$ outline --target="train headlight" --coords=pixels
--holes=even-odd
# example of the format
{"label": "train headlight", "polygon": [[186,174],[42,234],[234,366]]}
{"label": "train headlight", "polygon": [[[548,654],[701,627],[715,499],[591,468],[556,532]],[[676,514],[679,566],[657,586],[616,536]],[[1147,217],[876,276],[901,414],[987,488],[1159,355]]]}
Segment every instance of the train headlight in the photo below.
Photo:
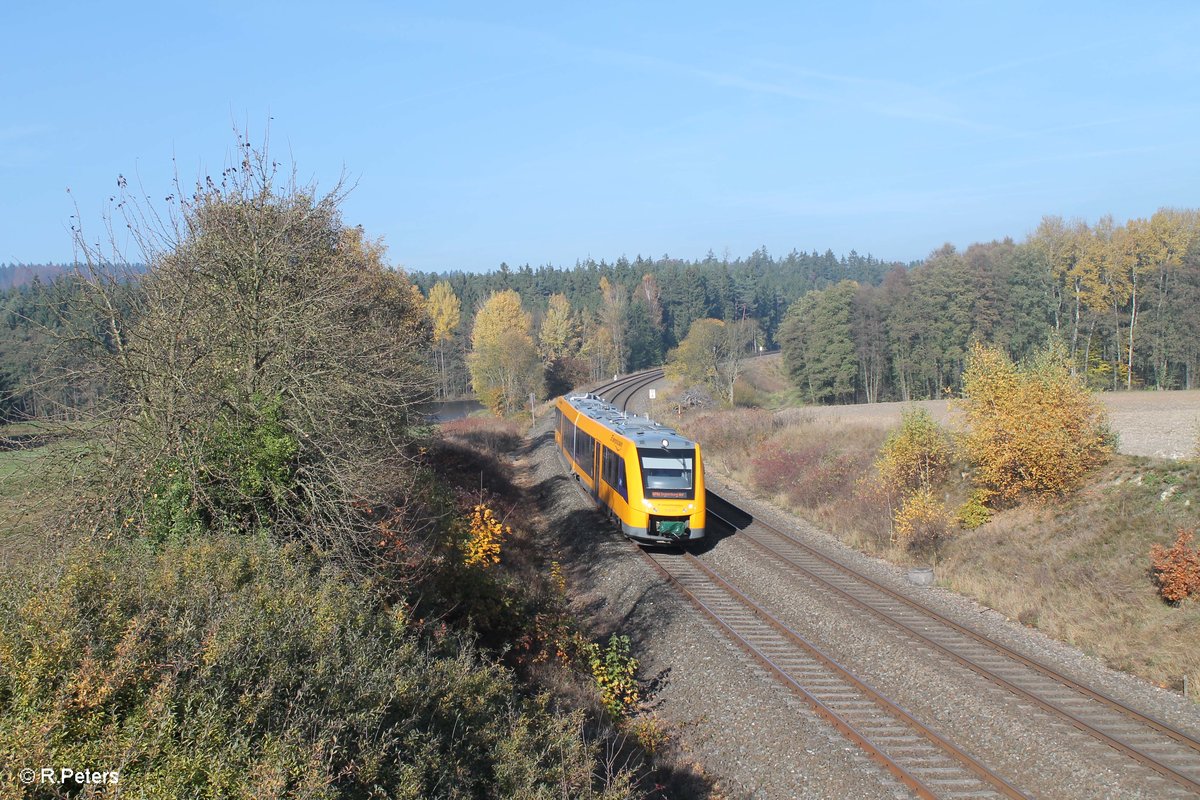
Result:
{"label": "train headlight", "polygon": [[689,509],[687,510],[694,510],[694,504],[688,504],[687,508]]}

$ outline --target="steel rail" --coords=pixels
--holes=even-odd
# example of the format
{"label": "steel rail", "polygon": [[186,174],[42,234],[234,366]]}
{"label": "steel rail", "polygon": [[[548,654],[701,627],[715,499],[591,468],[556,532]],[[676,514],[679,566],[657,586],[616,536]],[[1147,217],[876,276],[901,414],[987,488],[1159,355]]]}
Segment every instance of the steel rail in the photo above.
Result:
{"label": "steel rail", "polygon": [[[613,405],[619,406],[622,410],[626,410],[629,402],[639,390],[663,378],[664,374],[663,370],[659,369],[630,376],[630,380],[624,380],[604,394],[600,395]],[[620,400],[624,394],[624,401]]]}
{"label": "steel rail", "polygon": [[[1117,738],[1062,706],[1015,682],[1019,677],[1005,677],[986,665],[932,638],[927,626],[907,623],[814,571],[760,538],[750,528],[757,525],[812,558],[927,619],[967,638],[968,642],[990,649],[1060,686],[1067,687],[1085,698],[1167,736],[1175,742],[1200,756],[1200,742],[1162,721],[1124,705],[1118,701],[949,618],[862,574],[805,543],[794,536],[758,519],[730,501],[710,491],[710,497],[749,518],[751,522],[741,525],[714,510],[711,500],[706,505],[707,513],[737,532],[755,547],[816,584],[830,590],[847,601],[876,615],[939,652],[944,653],[988,680],[1064,719],[1074,727],[1191,791],[1200,793],[1200,780]],[[1195,766],[1200,774],[1200,759]]]}
{"label": "steel rail", "polygon": [[650,368],[646,370],[643,370],[618,377],[611,381],[606,382],[587,390],[587,392],[598,396],[602,396],[611,390],[631,381],[651,373],[658,373],[661,377],[662,368]]}
{"label": "steel rail", "polygon": [[[938,782],[947,793],[963,791],[963,776],[953,774],[947,764],[931,764],[929,752],[913,751],[914,738],[931,745],[970,775],[1003,797],[1026,798],[1025,794],[970,755],[915,718],[896,703],[857,677],[825,652],[790,628],[693,555],[685,552],[681,558],[707,581],[707,585],[716,587],[753,615],[753,620],[740,625],[734,616],[722,613],[685,582],[669,565],[666,554],[639,549],[643,556],[673,585],[737,644],[766,668],[789,689],[802,698],[814,711],[861,748],[873,759],[922,798],[938,798]],[[755,622],[763,622],[783,639],[886,714],[889,719],[910,730],[909,741],[896,745],[891,755],[887,746],[872,740],[873,734],[861,730],[864,724],[854,722],[836,708],[838,696],[844,705],[852,706],[861,700],[845,700],[847,693],[843,687],[826,689],[824,701],[820,696],[821,692],[802,683],[778,656],[773,657],[766,649],[779,643],[755,644],[753,633],[745,629]],[[909,766],[904,764],[903,750],[909,750]],[[876,725],[889,726],[875,718]],[[895,740],[898,734],[886,734]],[[818,683],[810,677],[809,684]],[[947,784],[957,786],[952,791]]]}

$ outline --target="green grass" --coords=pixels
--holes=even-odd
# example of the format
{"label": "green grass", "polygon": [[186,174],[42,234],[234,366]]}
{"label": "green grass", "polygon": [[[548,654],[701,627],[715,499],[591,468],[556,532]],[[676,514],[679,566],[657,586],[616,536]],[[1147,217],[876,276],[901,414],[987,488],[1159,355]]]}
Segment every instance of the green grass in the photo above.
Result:
{"label": "green grass", "polygon": [[61,457],[80,452],[86,447],[82,438],[56,438],[43,446],[0,451],[0,562],[18,560],[40,549],[47,539],[51,520],[63,507],[55,482],[48,477],[49,468]]}

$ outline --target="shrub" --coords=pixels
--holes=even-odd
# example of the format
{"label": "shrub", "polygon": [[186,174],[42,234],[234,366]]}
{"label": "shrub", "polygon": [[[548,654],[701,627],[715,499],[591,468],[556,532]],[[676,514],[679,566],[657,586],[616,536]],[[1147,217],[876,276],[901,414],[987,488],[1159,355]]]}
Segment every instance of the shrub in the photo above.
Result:
{"label": "shrub", "polygon": [[934,485],[945,478],[953,455],[953,449],[949,438],[925,408],[915,407],[902,411],[901,427],[890,434],[884,444],[875,466],[882,480],[893,491],[905,492]]}
{"label": "shrub", "polygon": [[703,443],[705,459],[719,459],[727,465],[739,464],[752,453],[758,452],[760,445],[779,429],[780,425],[776,415],[771,412],[755,409],[737,409],[733,410],[701,413],[682,422],[681,427],[694,439]]}
{"label": "shrub", "polygon": [[[423,297],[404,274],[386,265],[384,247],[341,219],[339,187],[324,195],[287,177],[295,174],[239,134],[236,159],[218,175],[190,187],[177,179],[168,198],[169,214],[151,212],[138,192],[122,186],[109,229],[123,231],[102,247],[76,227],[78,290],[63,309],[65,329],[56,337],[54,382],[68,398],[78,394],[81,375],[103,391],[79,411],[97,457],[70,476],[69,496],[79,501],[64,513],[84,531],[105,530],[112,520],[134,518],[129,529],[160,539],[201,528],[215,532],[251,527],[282,539],[303,538],[315,549],[369,571],[379,564],[359,561],[374,554],[361,502],[405,492],[412,477],[408,447],[417,435],[433,385],[427,355],[432,330]],[[147,268],[134,279],[124,265],[141,262]],[[126,241],[140,252],[120,252]]]}
{"label": "shrub", "polygon": [[736,408],[760,408],[766,403],[767,399],[758,389],[743,380],[740,379],[733,384],[732,405]]}
{"label": "shrub", "polygon": [[754,486],[770,491],[781,491],[799,481],[804,471],[804,455],[788,450],[775,441],[764,444],[758,453],[751,460],[751,478]]}
{"label": "shrub", "polygon": [[1189,597],[1200,597],[1200,550],[1191,545],[1195,533],[1181,528],[1173,545],[1167,549],[1156,543],[1151,550],[1151,571],[1155,582],[1163,599],[1171,603],[1178,603]]}
{"label": "shrub", "polygon": [[959,526],[967,530],[973,530],[982,526],[990,520],[992,511],[986,506],[987,493],[977,488],[964,503],[960,506],[956,516]]}
{"label": "shrub", "polygon": [[[582,715],[555,713],[544,698],[522,700],[510,672],[481,658],[470,643],[450,634],[426,644],[406,625],[404,612],[391,613],[366,586],[290,546],[281,548],[263,539],[217,536],[189,543],[164,545],[158,553],[130,544],[107,549],[79,548],[59,567],[10,579],[0,602],[0,762],[7,764],[58,764],[121,767],[121,782],[145,797],[390,797],[572,796],[592,794],[596,764],[592,747],[581,737]],[[27,797],[63,797],[57,785],[34,786]]]}
{"label": "shrub", "polygon": [[1001,350],[976,344],[969,355],[963,378],[963,408],[970,431],[965,440],[967,452],[976,465],[976,481],[997,499],[1010,503],[1026,493],[1039,497],[1061,496],[1077,488],[1086,472],[1104,462],[1113,448],[1103,409],[1079,379],[1071,375],[1067,358],[1061,345],[1051,344],[1027,365],[1018,367]]}
{"label": "shrub", "polygon": [[834,431],[804,422],[784,428],[758,446],[756,455],[750,459],[750,480],[757,489],[774,494],[784,494],[793,505],[808,509],[817,509],[846,496],[848,490],[869,470],[878,446],[876,431],[858,427],[840,426]]}
{"label": "shrub", "polygon": [[902,505],[896,512],[894,519],[894,541],[910,550],[920,550],[937,544],[949,536],[953,529],[953,521],[943,503],[934,497],[933,492],[928,488],[921,488],[909,494],[904,500]]}
{"label": "shrub", "polygon": [[469,516],[467,538],[464,544],[464,563],[469,566],[480,566],[485,567],[498,563],[500,559],[501,540],[511,534],[513,530],[499,521],[487,504],[480,503],[475,505]]}
{"label": "shrub", "polygon": [[610,638],[603,651],[597,643],[588,643],[586,650],[593,678],[600,692],[602,704],[615,719],[630,713],[640,700],[636,677],[638,661],[629,655],[630,641],[628,637],[613,634]]}

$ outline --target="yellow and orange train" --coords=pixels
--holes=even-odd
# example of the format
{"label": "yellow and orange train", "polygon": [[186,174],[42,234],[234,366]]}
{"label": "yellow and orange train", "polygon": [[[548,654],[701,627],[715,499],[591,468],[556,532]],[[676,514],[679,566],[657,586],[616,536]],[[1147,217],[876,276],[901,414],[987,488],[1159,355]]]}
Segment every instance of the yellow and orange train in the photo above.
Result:
{"label": "yellow and orange train", "polygon": [[706,517],[702,461],[698,444],[646,418],[628,415],[591,394],[559,398],[556,404],[556,442],[576,478],[588,489],[593,498],[617,520],[626,536],[644,544],[680,544],[704,538]]}

